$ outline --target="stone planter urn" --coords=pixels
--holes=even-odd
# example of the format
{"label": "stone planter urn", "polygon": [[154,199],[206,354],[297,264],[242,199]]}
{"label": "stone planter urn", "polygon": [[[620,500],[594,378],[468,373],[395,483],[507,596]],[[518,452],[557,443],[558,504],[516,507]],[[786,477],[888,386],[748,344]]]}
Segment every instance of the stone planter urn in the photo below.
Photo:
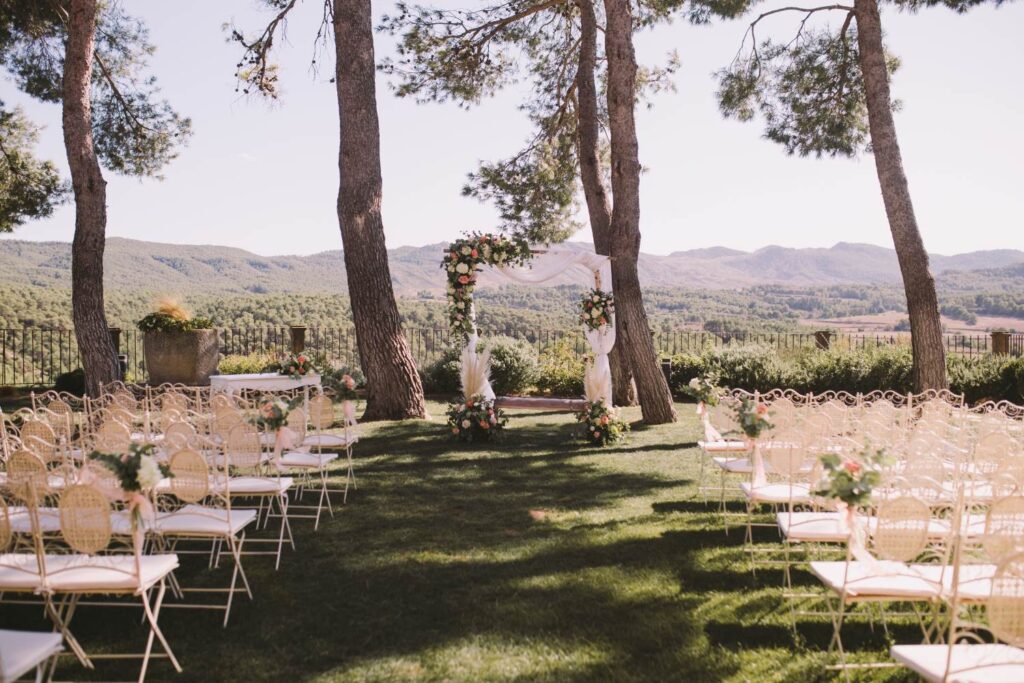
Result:
{"label": "stone planter urn", "polygon": [[190,331],[149,331],[144,333],[144,354],[150,384],[177,383],[193,386],[204,386],[210,384],[210,376],[216,372],[220,358],[219,335],[217,329],[201,329]]}

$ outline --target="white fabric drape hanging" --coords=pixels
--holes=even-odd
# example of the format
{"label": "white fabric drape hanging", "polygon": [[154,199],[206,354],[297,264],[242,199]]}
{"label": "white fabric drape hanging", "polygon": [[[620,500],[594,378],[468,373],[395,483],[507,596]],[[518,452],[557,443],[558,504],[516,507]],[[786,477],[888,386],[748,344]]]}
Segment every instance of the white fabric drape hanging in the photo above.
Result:
{"label": "white fabric drape hanging", "polygon": [[594,363],[587,366],[585,379],[586,399],[592,402],[602,399],[607,407],[612,407],[612,379],[608,354],[612,350],[616,338],[615,334],[614,319],[610,319],[609,323],[596,329],[584,327],[584,335],[594,355]]}
{"label": "white fabric drape hanging", "polygon": [[526,266],[511,267],[507,266],[496,266],[495,270],[511,281],[520,283],[533,284],[545,282],[572,269],[593,275],[599,273],[603,288],[610,289],[610,262],[609,257],[592,253],[563,249],[551,248],[547,251],[535,255]]}

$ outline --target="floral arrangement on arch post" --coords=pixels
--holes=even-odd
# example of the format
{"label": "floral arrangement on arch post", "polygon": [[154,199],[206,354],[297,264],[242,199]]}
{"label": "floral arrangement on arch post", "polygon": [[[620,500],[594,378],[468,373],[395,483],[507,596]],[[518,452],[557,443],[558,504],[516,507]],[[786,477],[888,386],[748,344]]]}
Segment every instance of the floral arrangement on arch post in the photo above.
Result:
{"label": "floral arrangement on arch post", "polygon": [[451,243],[441,264],[447,275],[447,292],[449,327],[453,337],[464,339],[474,333],[475,328],[472,316],[473,296],[479,267],[483,265],[502,265],[517,266],[526,264],[532,256],[528,241],[524,238],[480,233],[473,233]]}
{"label": "floral arrangement on arch post", "polygon": [[595,288],[585,293],[581,299],[579,321],[585,327],[592,330],[596,330],[611,323],[614,315],[614,298],[612,293]]}
{"label": "floral arrangement on arch post", "polygon": [[463,402],[454,403],[449,406],[446,412],[448,429],[455,440],[469,443],[475,441],[491,441],[499,438],[507,422],[505,415],[491,400],[487,400],[478,394],[470,397]]}
{"label": "floral arrangement on arch post", "polygon": [[153,521],[155,513],[150,496],[162,479],[174,476],[166,465],[158,463],[155,457],[156,447],[152,444],[131,444],[126,454],[114,454],[97,451],[89,452],[88,458],[111,471],[117,479],[120,489],[124,492],[128,505],[132,526],[132,535],[137,549],[141,547],[146,520]]}

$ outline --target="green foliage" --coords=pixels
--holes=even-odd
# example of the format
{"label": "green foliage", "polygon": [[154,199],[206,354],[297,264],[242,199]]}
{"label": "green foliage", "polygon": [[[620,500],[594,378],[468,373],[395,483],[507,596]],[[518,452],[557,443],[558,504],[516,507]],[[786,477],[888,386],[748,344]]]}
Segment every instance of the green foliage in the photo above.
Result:
{"label": "green foliage", "polygon": [[909,346],[895,345],[858,350],[836,348],[825,351],[809,350],[800,355],[787,373],[789,377],[788,385],[806,392],[842,391],[867,393],[876,390],[890,390],[905,392],[911,389],[912,355]]}
{"label": "green foliage", "polygon": [[66,200],[69,189],[68,183],[62,181],[53,162],[37,160],[33,155],[33,149],[38,141],[38,128],[27,119],[19,106],[8,112],[0,100],[0,232],[9,232],[28,220],[51,216],[55,207]]}
{"label": "green foliage", "polygon": [[[119,3],[101,3],[97,20],[92,88],[92,125],[95,150],[102,163],[112,171],[137,176],[153,176],[177,155],[177,150],[191,133],[191,121],[177,114],[165,100],[160,99],[154,77],[144,75],[149,57],[155,50],[143,23],[125,14]],[[61,101],[66,21],[64,2],[25,2],[0,12],[0,64],[12,77],[18,87],[29,95],[44,102]]]}
{"label": "green foliage", "polygon": [[581,396],[584,391],[583,383],[585,368],[585,362],[576,351],[571,341],[563,338],[551,343],[544,348],[540,354],[540,366],[535,384],[538,390],[543,393],[558,396]]}
{"label": "green foliage", "polygon": [[478,271],[482,265],[519,266],[526,264],[531,258],[530,246],[526,238],[476,233],[472,233],[449,244],[440,266],[446,272],[447,282],[446,286],[450,332],[457,338],[467,338],[475,332],[473,314],[474,293]]}
{"label": "green foliage", "polygon": [[[758,45],[752,36],[749,52],[718,73],[720,84],[718,98],[723,115],[748,122],[759,113],[764,120],[766,138],[783,146],[789,154],[824,156],[853,156],[867,147],[869,139],[866,99],[859,63],[856,30],[852,23],[852,11],[841,29],[805,30],[801,23],[798,38],[784,43],[777,43],[767,40]],[[890,74],[898,68],[898,60],[890,57],[887,64]]]}
{"label": "green foliage", "polygon": [[711,349],[704,354],[706,372],[714,373],[723,386],[747,388],[751,390],[766,391],[783,385],[785,370],[775,350],[768,346],[757,344],[728,344]]}
{"label": "green foliage", "polygon": [[538,354],[534,347],[525,341],[501,336],[490,339],[484,344],[490,348],[491,382],[497,395],[512,395],[524,393],[536,381],[538,370]]}
{"label": "green foliage", "polygon": [[947,358],[947,374],[952,392],[964,394],[966,402],[976,403],[988,400],[1001,400],[1013,395],[1015,387],[1012,379],[1021,364],[1021,360],[1004,356],[988,355],[976,358],[968,358],[952,355]]}
{"label": "green foliage", "polygon": [[214,325],[212,319],[201,317],[193,317],[185,319],[161,312],[155,312],[147,315],[138,321],[137,328],[143,332],[157,331],[162,332],[186,332],[200,330],[213,329]]}
{"label": "green foliage", "polygon": [[220,360],[218,367],[219,374],[229,375],[248,374],[254,374],[263,372],[275,362],[274,358],[269,354],[262,352],[254,352],[247,355],[234,354],[225,356]]}
{"label": "green foliage", "polygon": [[689,353],[674,355],[670,360],[669,385],[677,397],[691,396],[687,389],[691,380],[705,376],[705,362],[702,356]]}

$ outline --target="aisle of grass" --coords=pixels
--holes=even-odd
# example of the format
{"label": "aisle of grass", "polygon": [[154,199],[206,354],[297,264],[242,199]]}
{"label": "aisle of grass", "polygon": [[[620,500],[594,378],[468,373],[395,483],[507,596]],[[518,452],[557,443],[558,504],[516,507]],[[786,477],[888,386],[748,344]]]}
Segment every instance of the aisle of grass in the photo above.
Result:
{"label": "aisle of grass", "polygon": [[[571,415],[516,413],[501,447],[458,449],[442,436],[440,422],[369,425],[357,450],[359,490],[316,535],[304,522],[297,522],[297,552],[287,554],[278,573],[263,557],[248,560],[257,601],[239,603],[228,629],[221,629],[217,614],[167,610],[161,621],[186,670],[176,677],[165,662],[154,663],[150,680],[205,681],[402,681],[406,680],[697,681],[814,681],[834,678],[824,668],[831,628],[825,618],[801,618],[794,632],[780,588],[781,572],[765,571],[752,578],[739,532],[724,536],[718,517],[697,498],[697,425],[690,406],[680,406],[681,424],[653,428],[635,427],[626,443],[598,451],[575,443]],[[87,641],[124,638],[130,633],[125,612],[81,610],[75,629]],[[849,625],[847,643],[877,658],[887,645],[881,628],[871,631],[867,622]],[[104,665],[96,678],[131,677],[131,669]],[[910,680],[895,670],[868,675],[858,680]],[[70,662],[60,673],[62,678],[88,676]],[[21,627],[40,615],[17,611]],[[809,588],[815,584],[800,572],[795,580]],[[758,538],[766,544],[776,538],[767,530]],[[905,628],[896,633],[912,639],[916,632]],[[432,403],[434,415],[443,415],[443,407]]]}

